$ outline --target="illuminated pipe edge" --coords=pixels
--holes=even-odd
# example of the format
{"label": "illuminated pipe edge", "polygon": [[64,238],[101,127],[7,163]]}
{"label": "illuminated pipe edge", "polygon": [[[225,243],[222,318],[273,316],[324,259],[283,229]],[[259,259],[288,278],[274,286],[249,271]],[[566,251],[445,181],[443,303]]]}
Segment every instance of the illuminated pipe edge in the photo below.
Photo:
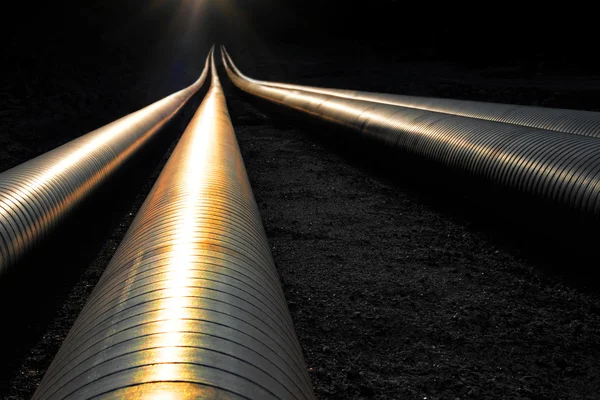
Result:
{"label": "illuminated pipe edge", "polygon": [[70,216],[73,210],[87,198],[108,179],[126,162],[136,155],[141,148],[167,124],[199,89],[205,80],[208,69],[206,64],[202,74],[197,81],[188,87],[133,113],[132,113],[0,174],[0,277],[12,267],[29,251],[48,236],[57,226]]}
{"label": "illuminated pipe edge", "polygon": [[223,62],[229,77],[236,87],[249,94],[281,107],[352,130],[363,137],[382,143],[386,146],[461,172],[465,175],[479,178],[503,188],[517,191],[597,218],[600,213],[600,141],[592,137],[461,116],[413,108],[336,96],[301,89],[299,85],[289,88],[257,83],[237,73],[231,61],[223,54]]}
{"label": "illuminated pipe edge", "polygon": [[185,131],[107,268],[49,368],[35,394],[33,399],[146,398],[199,398],[292,399],[313,399],[314,395],[235,136],[213,60],[211,88]]}
{"label": "illuminated pipe edge", "polygon": [[300,90],[346,98],[393,105],[467,117],[561,132],[600,138],[600,112],[528,106],[454,99],[424,97],[371,92],[297,85],[278,82],[271,82],[252,79],[244,75],[233,63],[229,55],[225,51],[225,55],[231,67],[238,76],[252,83],[273,87],[295,90]]}

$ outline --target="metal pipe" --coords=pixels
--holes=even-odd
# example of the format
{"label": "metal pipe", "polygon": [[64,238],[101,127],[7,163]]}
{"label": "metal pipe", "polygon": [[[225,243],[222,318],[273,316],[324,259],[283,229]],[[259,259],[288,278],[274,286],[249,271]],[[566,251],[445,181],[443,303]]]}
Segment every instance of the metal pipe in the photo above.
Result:
{"label": "metal pipe", "polygon": [[52,363],[35,394],[33,399],[146,398],[229,398],[264,399],[313,399],[314,395],[238,146],[213,60],[211,88],[180,140],[106,270]]}
{"label": "metal pipe", "polygon": [[250,81],[235,73],[224,56],[223,61],[231,81],[241,90],[279,106],[353,131],[365,138],[380,142],[388,147],[489,182],[501,188],[513,190],[596,217],[600,216],[600,141],[595,138],[498,122],[476,119],[412,108],[340,97],[302,90],[263,85]]}
{"label": "metal pipe", "polygon": [[122,165],[133,157],[169,122],[204,83],[208,69],[206,64],[203,72],[197,81],[190,86],[148,106],[15,167],[0,174],[0,276],[4,274],[28,252],[53,232],[56,227],[71,215],[74,209],[96,189],[117,172]]}
{"label": "metal pipe", "polygon": [[225,51],[225,55],[232,69],[242,78],[257,84],[294,90],[302,90],[317,93],[353,99],[400,106],[461,116],[561,132],[593,137],[600,137],[600,112],[538,107],[464,100],[401,95],[383,93],[304,86],[284,83],[254,80],[242,74]]}

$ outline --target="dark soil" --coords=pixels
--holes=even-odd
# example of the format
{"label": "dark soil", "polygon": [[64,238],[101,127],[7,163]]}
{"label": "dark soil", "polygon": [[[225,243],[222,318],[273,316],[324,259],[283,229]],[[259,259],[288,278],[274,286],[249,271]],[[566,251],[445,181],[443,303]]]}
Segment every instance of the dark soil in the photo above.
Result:
{"label": "dark soil", "polygon": [[[556,230],[539,229],[527,217],[505,218],[514,208],[502,211],[498,203],[473,195],[462,185],[445,185],[430,172],[414,168],[360,142],[343,139],[329,127],[300,124],[238,93],[220,70],[230,112],[310,374],[318,398],[429,399],[597,399],[600,392],[600,304],[594,255],[578,244],[551,239]],[[184,127],[190,111],[165,131],[165,139],[155,145],[143,167],[132,168],[97,200],[83,207],[79,216],[112,214],[103,224],[93,220],[64,227],[64,237],[53,239],[68,249],[48,257],[44,252],[28,261],[26,272],[14,274],[1,288],[1,304],[12,304],[2,328],[3,366],[0,370],[0,398],[29,399],[126,230],[166,158],[164,153]],[[583,109],[600,110],[600,76],[565,76],[562,72],[519,64],[485,67],[438,61],[415,62],[370,43],[330,43],[317,46],[270,46],[258,41],[229,48],[240,69],[252,77],[320,86]],[[168,64],[133,80],[131,74],[142,65],[138,58],[105,64],[91,52],[75,74],[64,73],[71,61],[52,63],[52,83],[32,80],[38,68],[23,69],[13,83],[5,82],[0,97],[0,172],[182,87],[199,74],[205,46],[180,79],[167,83],[157,78],[170,72]],[[83,255],[64,262],[64,254],[75,247]],[[34,274],[40,268],[61,270],[61,274]],[[116,193],[123,195],[118,205],[105,202]],[[93,230],[93,243],[84,248],[87,237]],[[25,296],[28,278],[35,281]],[[78,89],[61,89],[74,82]]]}
{"label": "dark soil", "polygon": [[[303,124],[301,130],[284,115],[245,96],[227,84],[228,103],[244,157],[317,396],[321,398],[430,399],[482,398],[593,399],[599,395],[600,308],[594,256],[576,257],[567,243],[560,245],[530,225],[532,220],[517,218],[503,220],[497,203],[477,204],[481,198],[465,198],[463,191],[445,186],[420,170],[390,171],[390,163],[380,158],[381,151],[333,133],[331,127]],[[486,79],[483,73],[451,65],[398,63],[356,56],[362,49],[343,47],[310,53],[299,48],[270,48],[267,56],[236,49],[231,51],[239,67],[252,77],[305,84],[551,106],[595,109],[599,103],[582,101],[580,88],[574,80],[566,84],[542,75],[536,79],[516,78],[510,86],[506,80]],[[464,76],[457,81],[448,71]]]}

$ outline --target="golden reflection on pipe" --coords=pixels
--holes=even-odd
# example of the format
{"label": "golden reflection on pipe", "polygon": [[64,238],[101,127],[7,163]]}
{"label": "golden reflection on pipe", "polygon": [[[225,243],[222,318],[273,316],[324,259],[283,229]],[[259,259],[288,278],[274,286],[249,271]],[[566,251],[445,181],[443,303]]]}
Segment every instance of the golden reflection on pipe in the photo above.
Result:
{"label": "golden reflection on pipe", "polygon": [[66,219],[77,206],[121,167],[125,162],[133,157],[186,103],[192,95],[196,93],[205,81],[208,69],[207,64],[199,79],[190,86],[146,107],[0,174],[0,276],[12,266],[28,251],[50,234],[56,226]]}
{"label": "golden reflection on pipe", "polygon": [[213,59],[211,88],[180,140],[102,277],[36,391],[33,399],[146,398],[176,399],[193,398],[313,399],[314,395],[300,349],[235,137]]}
{"label": "golden reflection on pipe", "polygon": [[[565,123],[563,110],[550,110],[551,119],[537,118],[544,114],[537,108],[534,126],[549,126],[547,130],[529,126],[516,120],[498,122],[490,119],[462,116],[456,113],[431,111],[427,109],[375,101],[366,101],[364,97],[348,95],[338,91],[252,80],[241,73],[223,51],[222,60],[231,81],[241,90],[279,106],[296,111],[306,116],[347,128],[367,139],[379,142],[386,146],[463,173],[468,176],[480,178],[506,189],[525,193],[554,204],[596,217],[600,217],[600,141],[592,136],[595,130],[600,130],[600,120],[597,115],[581,112]],[[549,129],[561,129],[568,126],[583,127],[572,134]],[[580,117],[586,120],[586,124],[580,126]]]}
{"label": "golden reflection on pipe", "polygon": [[[203,133],[215,129],[210,119],[199,117],[191,122],[189,129],[195,129],[198,134],[192,135],[189,145],[189,161],[182,165],[178,173],[178,178],[185,182],[188,188],[184,201],[178,211],[177,220],[175,224],[175,242],[167,258],[167,279],[169,285],[164,291],[165,297],[159,305],[159,314],[158,318],[162,320],[159,328],[160,332],[167,332],[157,344],[159,369],[152,371],[150,375],[141,380],[157,382],[178,380],[176,364],[170,363],[160,363],[160,360],[177,360],[181,358],[179,345],[186,343],[181,334],[184,327],[183,320],[188,314],[188,307],[194,306],[186,294],[186,287],[188,280],[195,277],[189,268],[194,264],[193,251],[198,245],[194,230],[195,212],[199,199],[207,197],[207,193],[203,193],[200,177],[210,173],[210,165],[206,165],[210,158],[210,151],[219,148],[210,142],[215,136]],[[203,105],[206,115],[215,115],[216,111],[214,101],[209,97]]]}
{"label": "golden reflection on pipe", "polygon": [[600,138],[600,112],[516,105],[512,104],[494,103],[466,100],[401,95],[386,93],[382,93],[298,85],[257,80],[245,76],[235,65],[226,50],[222,49],[223,55],[236,75],[249,82],[260,85],[292,90],[299,90],[345,98],[417,109],[504,123],[580,135]]}

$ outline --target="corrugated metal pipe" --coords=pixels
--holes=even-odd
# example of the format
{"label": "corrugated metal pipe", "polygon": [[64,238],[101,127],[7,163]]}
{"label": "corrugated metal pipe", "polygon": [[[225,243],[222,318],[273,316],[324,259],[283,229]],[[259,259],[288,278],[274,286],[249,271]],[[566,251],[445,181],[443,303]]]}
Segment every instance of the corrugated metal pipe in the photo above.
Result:
{"label": "corrugated metal pipe", "polygon": [[413,108],[480,119],[561,132],[570,133],[593,137],[600,137],[600,112],[539,107],[461,100],[401,95],[350,90],[324,88],[255,80],[247,77],[233,64],[229,55],[225,53],[231,67],[238,76],[250,82],[262,85],[294,90],[303,90],[328,95]]}
{"label": "corrugated metal pipe", "polygon": [[314,396],[302,355],[237,143],[213,60],[211,88],[180,140],[106,270],[52,363],[33,399],[147,398],[274,399],[310,399]]}
{"label": "corrugated metal pipe", "polygon": [[277,105],[351,130],[391,148],[460,172],[465,175],[482,179],[504,189],[510,189],[596,217],[600,214],[600,140],[590,137],[499,122],[477,119],[413,108],[341,97],[303,90],[278,87],[256,83],[236,73],[224,56],[223,61],[230,79],[241,90]]}
{"label": "corrugated metal pipe", "polygon": [[137,154],[139,150],[167,124],[199,89],[205,80],[208,68],[206,67],[197,81],[188,87],[148,106],[4,172],[0,174],[0,275],[2,275],[30,250],[52,233],[57,226],[70,216],[75,208],[119,169],[125,163]]}

